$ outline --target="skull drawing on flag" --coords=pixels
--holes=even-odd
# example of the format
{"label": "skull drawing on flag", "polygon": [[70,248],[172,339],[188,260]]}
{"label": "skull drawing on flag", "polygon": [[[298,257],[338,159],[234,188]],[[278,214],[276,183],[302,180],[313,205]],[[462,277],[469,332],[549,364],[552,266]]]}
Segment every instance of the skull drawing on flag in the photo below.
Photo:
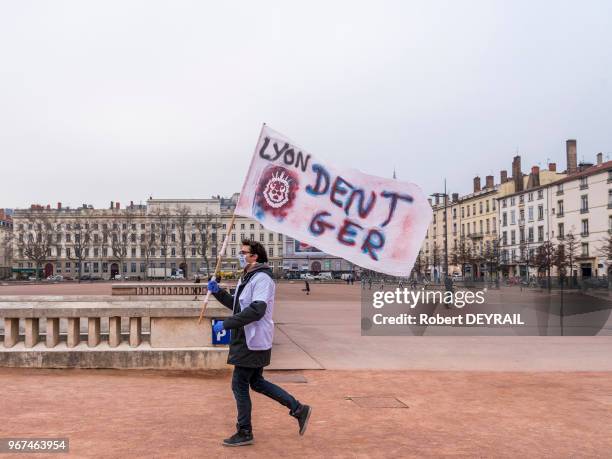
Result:
{"label": "skull drawing on flag", "polygon": [[288,208],[292,207],[292,202],[295,197],[295,193],[298,188],[298,181],[297,177],[284,167],[278,166],[266,168],[259,180],[254,204],[257,208],[257,213],[261,218],[265,214],[270,213],[281,220],[286,216]]}

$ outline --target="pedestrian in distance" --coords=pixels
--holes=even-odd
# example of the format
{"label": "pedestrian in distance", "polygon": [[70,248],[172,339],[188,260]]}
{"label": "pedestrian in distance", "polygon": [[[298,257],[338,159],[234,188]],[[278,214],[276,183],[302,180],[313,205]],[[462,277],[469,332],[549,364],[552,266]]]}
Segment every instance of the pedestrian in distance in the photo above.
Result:
{"label": "pedestrian in distance", "polygon": [[225,328],[232,331],[227,363],[234,366],[232,381],[232,388],[237,408],[237,433],[222,441],[224,446],[241,446],[253,444],[254,439],[251,418],[252,407],[249,389],[267,396],[288,408],[289,414],[297,420],[300,436],[305,433],[312,410],[310,406],[303,404],[282,388],[266,380],[263,375],[264,368],[270,364],[274,328],[273,315],[275,296],[275,285],[265,249],[260,243],[244,239],[238,256],[243,272],[232,295],[212,280],[208,282],[208,289],[220,303],[232,310],[233,315],[215,323],[213,333],[221,333]]}
{"label": "pedestrian in distance", "polygon": [[310,292],[310,287],[309,283],[307,279],[305,279],[305,288],[301,290],[304,291],[305,291],[308,296]]}

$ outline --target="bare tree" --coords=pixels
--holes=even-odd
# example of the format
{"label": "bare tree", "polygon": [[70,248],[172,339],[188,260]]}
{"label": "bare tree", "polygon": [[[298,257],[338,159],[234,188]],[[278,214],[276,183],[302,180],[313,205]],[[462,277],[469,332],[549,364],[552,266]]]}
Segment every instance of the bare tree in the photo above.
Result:
{"label": "bare tree", "polygon": [[4,260],[3,261],[8,268],[7,272],[6,277],[10,276],[11,269],[9,268],[13,265],[14,239],[14,231],[5,231],[0,240],[0,246],[2,250],[0,251],[3,255]]}
{"label": "bare tree", "polygon": [[111,227],[106,229],[107,235],[107,239],[110,246],[113,258],[117,260],[119,265],[119,271],[124,277],[124,265],[129,255],[129,250],[136,245],[136,234],[133,209],[127,208],[119,217],[114,219]]}
{"label": "bare tree", "polygon": [[566,270],[568,265],[568,259],[564,242],[560,242],[555,249],[553,260],[553,264],[556,268],[558,273],[559,281],[560,285],[563,286],[566,274]]}
{"label": "bare tree", "polygon": [[549,241],[546,241],[537,248],[536,263],[539,272],[546,273],[547,277],[547,282],[549,291],[551,289],[550,278],[550,272],[554,262],[555,252],[555,247],[553,243]]}
{"label": "bare tree", "polygon": [[609,287],[612,287],[612,233],[610,230],[607,235],[602,239],[601,244],[599,248],[599,255],[606,260],[608,266],[607,271],[608,283]]}
{"label": "bare tree", "polygon": [[453,249],[451,253],[451,257],[453,261],[453,264],[457,264],[461,266],[461,271],[462,277],[465,277],[465,266],[471,262],[472,257],[470,249],[468,245],[464,236],[460,236],[458,243]]}
{"label": "bare tree", "polygon": [[186,280],[188,277],[187,251],[189,247],[189,241],[187,238],[186,232],[192,219],[191,209],[187,206],[177,206],[174,213],[173,220],[179,233],[179,250],[180,256],[183,262],[184,270],[183,274]]}
{"label": "bare tree", "polygon": [[169,237],[169,232],[171,221],[171,216],[168,208],[157,208],[153,213],[154,218],[158,227],[158,246],[164,259],[164,273],[167,273],[168,249],[170,245]]}
{"label": "bare tree", "polygon": [[72,235],[73,236],[71,244],[72,250],[71,254],[67,258],[76,262],[77,266],[78,280],[80,282],[83,270],[83,262],[89,257],[89,249],[92,243],[91,237],[92,233],[92,227],[88,219],[82,222],[81,221],[74,223],[74,229]]}
{"label": "bare tree", "polygon": [[155,251],[158,246],[158,239],[156,236],[155,227],[155,223],[145,225],[145,230],[140,232],[140,244],[141,256],[145,261],[145,278],[148,279],[148,269],[149,269],[151,260]]}
{"label": "bare tree", "polygon": [[40,274],[44,263],[51,258],[51,249],[54,245],[53,238],[55,224],[51,216],[42,209],[34,209],[27,212],[22,220],[25,227],[23,232],[21,232],[17,244],[20,256],[28,259],[35,265],[36,271],[36,278],[40,280]]}
{"label": "bare tree", "polygon": [[216,238],[217,233],[216,232],[217,226],[216,221],[211,214],[208,213],[204,214],[199,214],[195,216],[197,234],[194,243],[197,254],[201,256],[206,267],[207,274],[210,274],[210,262],[209,255],[212,251],[212,246],[216,246],[217,241]]}
{"label": "bare tree", "polygon": [[567,267],[569,270],[569,276],[571,281],[570,286],[576,285],[576,280],[574,268],[578,254],[579,246],[578,241],[574,235],[571,231],[564,237],[564,252],[566,257],[567,263]]}

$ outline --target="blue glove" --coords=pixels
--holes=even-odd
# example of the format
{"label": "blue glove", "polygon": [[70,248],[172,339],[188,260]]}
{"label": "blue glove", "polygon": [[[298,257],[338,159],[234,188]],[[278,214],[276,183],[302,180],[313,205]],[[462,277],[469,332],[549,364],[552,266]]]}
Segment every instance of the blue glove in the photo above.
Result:
{"label": "blue glove", "polygon": [[217,282],[213,280],[210,280],[207,284],[207,288],[211,293],[215,293],[219,292],[220,288]]}
{"label": "blue glove", "polygon": [[223,321],[218,321],[214,324],[213,328],[213,332],[216,334],[217,334],[224,330],[224,326]]}

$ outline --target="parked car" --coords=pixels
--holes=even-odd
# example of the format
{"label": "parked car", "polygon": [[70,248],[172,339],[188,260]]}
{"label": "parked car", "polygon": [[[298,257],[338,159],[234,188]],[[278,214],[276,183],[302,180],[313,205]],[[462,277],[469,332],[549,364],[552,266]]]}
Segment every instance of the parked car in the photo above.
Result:
{"label": "parked car", "polygon": [[329,272],[322,272],[318,274],[313,276],[313,279],[322,281],[323,280],[332,280],[332,274]]}
{"label": "parked car", "polygon": [[315,276],[309,273],[305,273],[300,275],[300,279],[305,280],[315,280]]}
{"label": "parked car", "polygon": [[53,275],[49,276],[45,279],[48,281],[55,282],[63,281],[63,276],[58,274]]}

